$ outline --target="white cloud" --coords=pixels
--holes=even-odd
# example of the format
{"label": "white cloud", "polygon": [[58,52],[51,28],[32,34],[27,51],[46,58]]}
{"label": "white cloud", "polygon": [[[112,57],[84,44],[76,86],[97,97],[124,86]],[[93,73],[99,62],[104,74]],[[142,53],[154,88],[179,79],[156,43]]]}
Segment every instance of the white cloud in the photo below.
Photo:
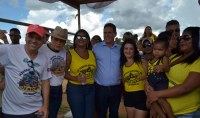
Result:
{"label": "white cloud", "polygon": [[[123,33],[127,31],[132,31],[130,32],[136,33],[141,36],[145,27],[149,24],[153,29],[153,33],[157,34],[165,29],[165,25],[167,21],[173,19],[177,19],[180,23],[182,30],[189,25],[193,25],[200,26],[200,18],[199,13],[200,7],[197,0],[142,0],[138,1],[134,0],[118,0],[106,7],[98,9],[93,9],[89,8],[85,5],[81,5],[81,27],[89,32],[91,37],[97,34],[102,37],[103,25],[108,22],[114,23],[117,27],[118,34],[117,37],[122,37]],[[78,11],[75,9],[61,2],[57,2],[52,4],[42,2],[33,0],[26,0],[26,6],[29,10],[28,15],[25,19],[21,20],[24,22],[41,24],[43,26],[54,28],[58,25],[64,28],[67,28],[71,32],[75,33],[78,29],[78,19],[75,17]],[[25,28],[20,28],[25,34]],[[69,36],[71,40],[74,36]]]}

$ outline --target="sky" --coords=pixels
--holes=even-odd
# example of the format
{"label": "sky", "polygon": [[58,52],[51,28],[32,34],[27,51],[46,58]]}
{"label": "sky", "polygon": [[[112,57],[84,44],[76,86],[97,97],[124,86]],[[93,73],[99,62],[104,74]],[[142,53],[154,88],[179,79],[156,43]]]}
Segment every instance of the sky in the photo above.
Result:
{"label": "sky", "polygon": [[[103,38],[103,27],[106,23],[110,22],[115,24],[117,28],[117,37],[120,38],[122,37],[124,32],[130,31],[134,34],[138,34],[140,37],[144,31],[144,28],[148,25],[152,27],[153,32],[157,35],[162,31],[166,30],[165,29],[166,22],[170,20],[175,19],[179,21],[181,28],[182,32],[186,27],[191,26],[200,26],[200,5],[197,0],[118,0],[105,7],[97,9],[90,8],[86,5],[81,5],[81,28],[89,32],[90,36],[99,35]],[[75,8],[61,2],[47,3],[37,0],[0,0],[0,18],[8,19],[33,24],[38,24],[45,27],[54,28],[57,26],[61,26],[63,28],[67,28],[69,32],[75,33],[78,29],[78,21],[76,16],[78,12]],[[20,43],[25,43],[24,39],[27,28],[28,27],[11,24],[0,22],[0,29],[9,31],[12,28],[18,28],[21,32],[22,38]],[[69,40],[73,41],[73,35],[69,35]]]}

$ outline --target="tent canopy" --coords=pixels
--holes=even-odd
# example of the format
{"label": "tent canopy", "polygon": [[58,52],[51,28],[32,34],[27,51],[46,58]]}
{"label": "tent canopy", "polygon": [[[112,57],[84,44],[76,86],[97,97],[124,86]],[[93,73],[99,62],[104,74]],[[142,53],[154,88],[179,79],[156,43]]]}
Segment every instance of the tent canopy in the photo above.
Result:
{"label": "tent canopy", "polygon": [[[69,5],[70,6],[76,8],[78,11],[78,27],[80,30],[81,25],[80,24],[80,5],[82,4],[95,3],[106,2],[117,1],[115,0],[38,0],[40,1],[50,3],[61,1],[62,2]],[[0,22],[2,22],[14,24],[25,26],[29,26],[31,24],[22,22],[12,20],[6,19],[0,17]],[[52,30],[51,28],[47,28],[46,26],[47,29]],[[69,32],[69,34],[75,34],[70,32]]]}
{"label": "tent canopy", "polygon": [[114,1],[116,0],[60,0],[60,1],[73,7],[77,9],[79,9],[81,4],[93,3],[100,2]]}

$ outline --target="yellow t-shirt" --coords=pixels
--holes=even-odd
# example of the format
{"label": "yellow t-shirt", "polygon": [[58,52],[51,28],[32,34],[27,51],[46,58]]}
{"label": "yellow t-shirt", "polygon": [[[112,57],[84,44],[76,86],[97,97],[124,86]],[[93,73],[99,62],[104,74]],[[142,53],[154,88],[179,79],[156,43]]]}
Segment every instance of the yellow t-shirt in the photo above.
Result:
{"label": "yellow t-shirt", "polygon": [[153,43],[155,40],[155,36],[152,34],[150,38],[151,38]]}
{"label": "yellow t-shirt", "polygon": [[[94,75],[96,68],[96,63],[94,55],[92,51],[90,50],[88,51],[89,55],[88,59],[84,59],[79,56],[75,51],[76,50],[72,49],[70,51],[72,59],[71,57],[70,71],[70,75],[73,76],[83,75],[82,74],[86,75],[86,84],[93,84],[94,82]],[[72,81],[70,80],[69,82],[74,84],[81,85],[81,83],[79,82]]]}
{"label": "yellow t-shirt", "polygon": [[123,77],[125,89],[126,92],[131,92],[135,91],[144,90],[144,88],[145,80],[141,80],[135,79],[139,76],[145,76],[145,72],[144,69],[143,69],[141,64],[133,63],[135,64],[133,64],[129,67],[128,67],[124,65],[123,68]]}
{"label": "yellow t-shirt", "polygon": [[[150,75],[153,71],[154,67],[158,62],[160,60],[155,61],[154,63],[150,63],[150,61],[148,61],[148,75]],[[160,65],[162,60],[161,60],[158,65]]]}
{"label": "yellow t-shirt", "polygon": [[[200,108],[200,86],[199,88],[185,95],[183,95],[179,97],[169,98],[167,99],[171,106],[174,113],[174,114],[178,115],[179,114],[184,114],[188,113],[193,112]],[[167,73],[166,74],[169,80],[169,88],[170,88],[177,84],[182,84],[187,77],[190,72],[199,72],[200,74],[200,58],[193,62],[195,63],[189,65],[185,63],[180,63],[171,67],[169,72]],[[176,59],[179,57],[175,58]]]}

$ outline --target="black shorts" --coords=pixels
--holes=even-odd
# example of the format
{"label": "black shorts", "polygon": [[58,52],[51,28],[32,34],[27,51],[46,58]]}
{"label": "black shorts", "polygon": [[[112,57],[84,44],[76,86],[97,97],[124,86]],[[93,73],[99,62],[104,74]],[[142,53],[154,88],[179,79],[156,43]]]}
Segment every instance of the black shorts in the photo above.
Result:
{"label": "black shorts", "polygon": [[146,102],[146,100],[147,98],[145,93],[144,90],[140,90],[142,91],[128,92],[124,92],[124,105],[127,107],[133,107],[140,110],[147,111]]}

